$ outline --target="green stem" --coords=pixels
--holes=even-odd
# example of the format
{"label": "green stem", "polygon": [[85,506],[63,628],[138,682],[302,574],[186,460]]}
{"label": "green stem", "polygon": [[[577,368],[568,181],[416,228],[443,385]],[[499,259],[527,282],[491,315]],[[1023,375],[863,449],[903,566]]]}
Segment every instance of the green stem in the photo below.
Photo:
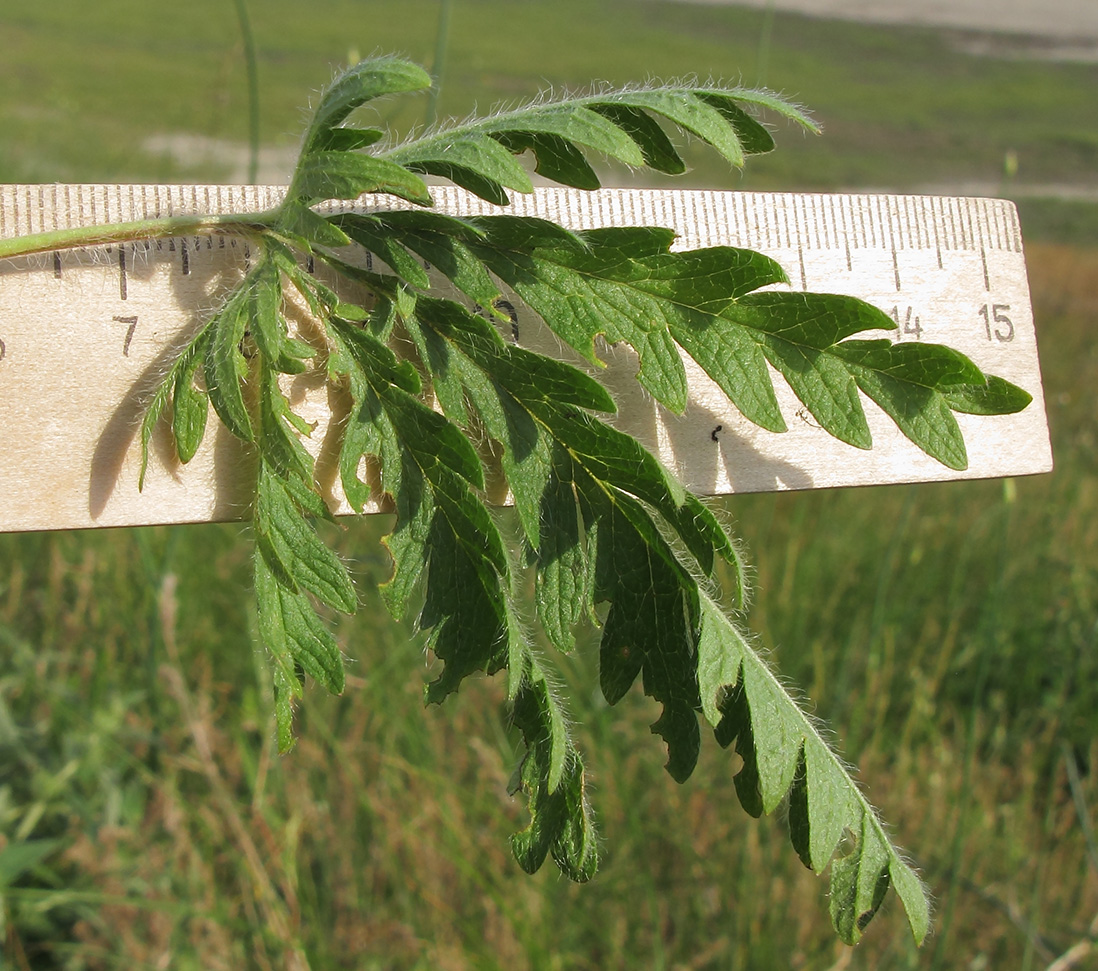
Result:
{"label": "green stem", "polygon": [[757,84],[761,86],[765,84],[768,70],[772,39],[772,35],[775,15],[775,5],[774,0],[770,0],[768,4],[758,46],[757,65]]}
{"label": "green stem", "polygon": [[436,36],[436,43],[434,55],[434,61],[431,72],[434,78],[434,82],[430,90],[425,119],[425,123],[427,127],[434,125],[437,117],[437,105],[442,86],[448,40],[449,26],[452,0],[442,0]]}
{"label": "green stem", "polygon": [[165,217],[112,224],[61,229],[0,240],[0,259],[30,255],[39,253],[124,242],[192,235],[223,234],[259,237],[269,229],[274,215],[274,211],[262,213],[228,214]]}
{"label": "green stem", "polygon": [[258,171],[260,134],[259,99],[259,90],[256,49],[245,0],[236,0],[237,13],[241,31],[248,82],[249,100],[249,126],[250,146],[248,180],[249,184],[256,184]]}

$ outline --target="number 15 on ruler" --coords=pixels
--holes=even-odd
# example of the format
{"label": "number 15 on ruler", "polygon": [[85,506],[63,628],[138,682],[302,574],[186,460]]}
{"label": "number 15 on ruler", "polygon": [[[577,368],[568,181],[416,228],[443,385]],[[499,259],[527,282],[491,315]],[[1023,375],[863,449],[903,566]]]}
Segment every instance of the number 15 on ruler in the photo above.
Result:
{"label": "number 15 on ruler", "polygon": [[980,307],[979,313],[984,322],[987,339],[1002,342],[1008,342],[1014,340],[1014,326],[1010,318],[1006,313],[1011,309],[1010,304],[986,304]]}

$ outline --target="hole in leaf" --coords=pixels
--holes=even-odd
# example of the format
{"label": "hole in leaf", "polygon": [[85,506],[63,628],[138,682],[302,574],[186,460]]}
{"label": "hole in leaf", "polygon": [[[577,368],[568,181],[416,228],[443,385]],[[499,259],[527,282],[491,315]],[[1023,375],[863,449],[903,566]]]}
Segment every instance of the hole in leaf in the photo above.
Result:
{"label": "hole in leaf", "polygon": [[858,839],[854,832],[848,827],[844,827],[842,835],[837,845],[835,856],[838,859],[847,858],[857,850],[858,846]]}

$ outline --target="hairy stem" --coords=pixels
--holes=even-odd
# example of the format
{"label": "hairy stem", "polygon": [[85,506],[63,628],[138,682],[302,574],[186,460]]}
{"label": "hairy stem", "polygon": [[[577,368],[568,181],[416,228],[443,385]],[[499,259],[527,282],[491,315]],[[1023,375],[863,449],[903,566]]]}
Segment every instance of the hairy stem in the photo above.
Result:
{"label": "hairy stem", "polygon": [[0,259],[47,252],[108,244],[195,234],[227,234],[259,237],[268,230],[274,215],[274,211],[262,213],[199,215],[166,217],[103,225],[62,229],[0,240]]}

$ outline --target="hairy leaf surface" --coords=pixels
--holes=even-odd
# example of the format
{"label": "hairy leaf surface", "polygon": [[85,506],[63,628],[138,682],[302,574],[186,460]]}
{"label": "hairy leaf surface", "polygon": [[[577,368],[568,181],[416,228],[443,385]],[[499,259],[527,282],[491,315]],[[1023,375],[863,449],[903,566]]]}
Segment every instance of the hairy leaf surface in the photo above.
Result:
{"label": "hairy leaf surface", "polygon": [[[572,232],[545,220],[500,215],[460,219],[433,212],[425,176],[444,177],[499,206],[533,187],[523,154],[541,176],[583,189],[599,187],[598,156],[674,174],[685,168],[674,137],[700,138],[733,165],[773,148],[772,134],[750,113],[761,107],[814,131],[804,112],[772,93],[717,85],[655,85],[548,100],[429,131],[403,145],[388,145],[381,130],[349,123],[352,111],[382,96],[424,90],[431,78],[415,64],[383,56],[346,71],[320,98],[284,203],[249,226],[256,262],[170,365],[141,425],[142,483],[153,430],[164,417],[185,463],[202,443],[209,404],[230,433],[248,443],[256,465],[253,523],[258,632],[273,664],[275,724],[280,751],[293,745],[293,707],[309,677],[336,693],[344,688],[343,656],[322,615],[358,606],[349,572],[316,532],[315,522],[332,518],[305,440],[313,430],[291,407],[286,377],[315,368],[346,400],[332,472],[355,511],[374,499],[396,515],[385,544],[394,562],[381,594],[394,617],[411,617],[443,667],[426,689],[426,700],[439,703],[472,676],[506,671],[511,718],[524,749],[511,789],[525,797],[530,823],[510,839],[516,860],[531,873],[550,857],[571,880],[588,881],[598,869],[598,849],[581,759],[551,664],[529,632],[535,619],[553,650],[573,651],[581,624],[600,628],[600,689],[616,705],[636,684],[662,707],[652,729],[666,744],[668,772],[682,783],[695,769],[702,740],[699,714],[744,761],[734,784],[743,809],[756,816],[787,805],[792,846],[808,868],[830,872],[832,920],[841,939],[855,943],[891,888],[899,895],[917,942],[928,930],[927,894],[846,769],[733,619],[747,599],[739,552],[715,514],[637,441],[608,423],[616,402],[592,373],[508,341],[507,298],[521,301],[598,373],[602,342],[628,344],[636,354],[638,382],[670,411],[683,412],[690,397],[684,355],[695,360],[748,420],[775,433],[786,428],[771,375],[775,371],[826,431],[857,448],[871,447],[865,400],[882,409],[910,441],[952,469],[968,463],[955,412],[993,416],[1025,408],[1029,395],[944,346],[882,340],[893,319],[853,296],[788,292],[783,268],[765,255],[726,246],[672,253],[673,232],[656,226]],[[509,545],[487,500],[501,482],[513,498],[521,540]],[[317,319],[315,331],[296,333],[282,293],[288,283]],[[399,196],[416,207],[320,208],[327,199],[353,201],[363,194]],[[522,609],[520,567],[533,569],[533,606]],[[318,265],[353,289],[354,297],[317,274]],[[732,578],[728,593],[718,598],[716,577]]]}

